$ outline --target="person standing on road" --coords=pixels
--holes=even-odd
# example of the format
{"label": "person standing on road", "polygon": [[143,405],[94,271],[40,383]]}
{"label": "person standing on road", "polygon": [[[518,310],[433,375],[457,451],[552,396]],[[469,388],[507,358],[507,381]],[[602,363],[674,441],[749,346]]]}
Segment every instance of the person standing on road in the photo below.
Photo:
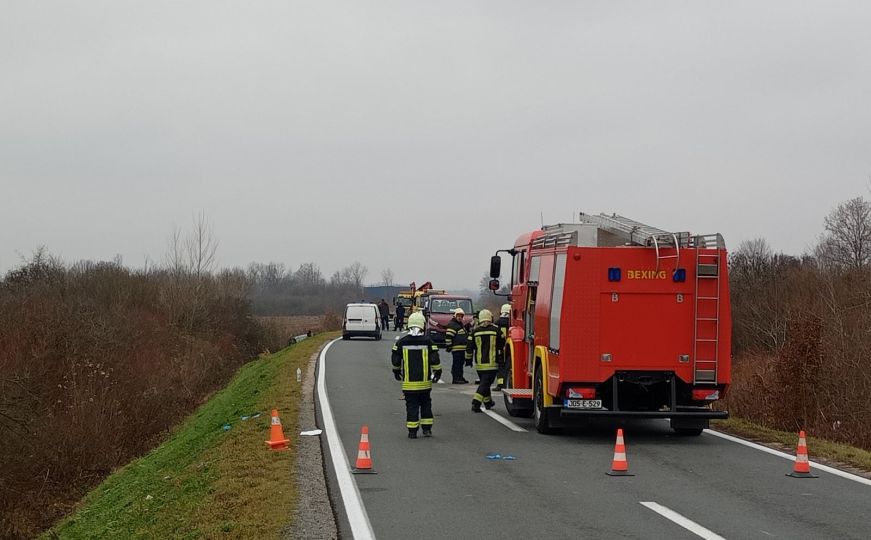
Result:
{"label": "person standing on road", "polygon": [[492,315],[489,310],[484,309],[479,312],[479,325],[469,334],[466,355],[467,360],[474,359],[476,368],[480,381],[473,398],[472,405],[472,412],[481,412],[482,403],[488,410],[496,406],[491,396],[491,386],[496,376],[499,358],[498,351],[504,347],[504,341],[498,327],[494,324]]}
{"label": "person standing on road", "polygon": [[382,330],[389,330],[389,306],[383,298],[379,301],[378,308],[380,313],[381,325]]}
{"label": "person standing on road", "polygon": [[466,329],[463,323],[465,313],[461,307],[454,310],[454,316],[447,325],[445,335],[445,340],[446,350],[452,354],[452,364],[451,368],[452,380],[452,384],[466,384],[469,382],[464,377],[463,369],[467,344],[467,336]]}
{"label": "person standing on road", "polygon": [[502,339],[503,346],[498,349],[497,354],[499,359],[498,363],[499,367],[496,376],[496,385],[495,390],[500,391],[505,387],[505,378],[508,370],[507,361],[504,348],[507,343],[508,333],[508,329],[510,325],[510,317],[511,305],[507,303],[501,306],[500,312],[500,316],[497,323]]}
{"label": "person standing on road", "polygon": [[409,333],[396,341],[392,349],[391,362],[395,379],[401,382],[406,405],[408,438],[416,439],[419,427],[422,427],[424,437],[432,437],[433,417],[431,399],[432,384],[440,379],[442,372],[438,351],[438,346],[433,343],[429,337],[424,335],[425,319],[421,312],[412,313],[408,321]]}
{"label": "person standing on road", "polygon": [[398,303],[395,308],[394,325],[394,331],[401,331],[403,328],[405,311],[405,307],[400,303]]}

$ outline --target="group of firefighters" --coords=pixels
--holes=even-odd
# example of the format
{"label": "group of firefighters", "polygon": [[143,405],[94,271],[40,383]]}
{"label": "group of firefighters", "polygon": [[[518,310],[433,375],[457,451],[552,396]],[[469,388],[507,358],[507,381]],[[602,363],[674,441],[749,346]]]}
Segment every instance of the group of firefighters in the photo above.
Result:
{"label": "group of firefighters", "polygon": [[[486,309],[479,311],[476,324],[468,326],[463,324],[464,310],[457,308],[446,330],[446,348],[452,355],[451,375],[453,384],[468,384],[462,373],[464,366],[474,366],[478,376],[478,386],[472,400],[471,410],[476,413],[482,412],[482,406],[486,409],[492,409],[495,405],[491,395],[491,385],[496,382],[496,392],[504,388],[507,365],[504,352],[509,324],[511,307],[509,303],[501,307],[499,320],[494,324],[492,313]],[[443,372],[439,356],[439,349],[424,332],[426,321],[422,313],[416,311],[408,317],[409,332],[397,340],[392,348],[391,361],[394,377],[401,382],[406,405],[408,437],[415,439],[420,428],[424,437],[432,436],[433,418],[431,396],[432,384],[439,381]]]}

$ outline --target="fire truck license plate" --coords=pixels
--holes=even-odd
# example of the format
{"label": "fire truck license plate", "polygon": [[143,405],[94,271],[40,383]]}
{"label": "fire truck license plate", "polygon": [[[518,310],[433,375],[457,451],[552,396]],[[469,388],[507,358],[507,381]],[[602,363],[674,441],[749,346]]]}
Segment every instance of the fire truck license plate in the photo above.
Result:
{"label": "fire truck license plate", "polygon": [[602,408],[602,400],[590,400],[572,399],[568,399],[564,401],[564,406],[568,408],[593,409],[598,409]]}

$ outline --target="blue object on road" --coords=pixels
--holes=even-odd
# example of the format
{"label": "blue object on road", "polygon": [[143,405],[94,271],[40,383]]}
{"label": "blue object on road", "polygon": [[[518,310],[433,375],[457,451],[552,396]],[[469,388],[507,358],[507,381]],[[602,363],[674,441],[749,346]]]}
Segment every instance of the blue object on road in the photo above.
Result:
{"label": "blue object on road", "polygon": [[498,460],[502,459],[502,456],[498,453],[491,453],[493,454],[488,454],[486,457],[486,459],[493,460]]}

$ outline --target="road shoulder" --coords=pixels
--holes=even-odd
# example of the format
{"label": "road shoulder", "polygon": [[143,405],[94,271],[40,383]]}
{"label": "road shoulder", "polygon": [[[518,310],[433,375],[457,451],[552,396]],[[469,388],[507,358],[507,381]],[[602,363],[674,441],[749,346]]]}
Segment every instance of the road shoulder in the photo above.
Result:
{"label": "road shoulder", "polygon": [[[296,480],[298,493],[292,525],[285,531],[284,538],[334,539],[338,538],[336,521],[327,490],[321,443],[322,434],[317,436],[299,436],[297,440]],[[315,389],[317,364],[321,350],[310,356],[303,379],[302,396],[298,420],[298,424],[303,431],[313,429],[317,426],[315,410]]]}

